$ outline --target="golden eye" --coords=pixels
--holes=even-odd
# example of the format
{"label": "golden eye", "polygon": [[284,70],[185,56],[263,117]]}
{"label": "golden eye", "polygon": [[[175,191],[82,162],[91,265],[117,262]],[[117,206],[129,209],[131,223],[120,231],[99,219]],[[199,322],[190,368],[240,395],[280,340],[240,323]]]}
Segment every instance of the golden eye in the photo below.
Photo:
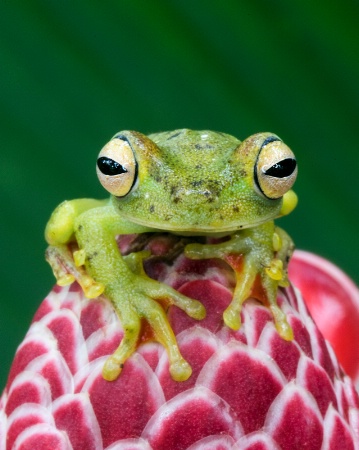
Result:
{"label": "golden eye", "polygon": [[258,155],[254,171],[254,176],[258,189],[268,198],[273,199],[277,199],[283,196],[293,185],[297,176],[297,165],[295,157],[293,153],[280,139],[275,136],[270,136],[263,142]]}
{"label": "golden eye", "polygon": [[103,187],[113,195],[120,197],[127,195],[132,189],[136,181],[137,175],[137,165],[133,151],[126,137],[118,135],[106,144],[100,152],[97,161],[97,168],[96,166],[97,175]]}

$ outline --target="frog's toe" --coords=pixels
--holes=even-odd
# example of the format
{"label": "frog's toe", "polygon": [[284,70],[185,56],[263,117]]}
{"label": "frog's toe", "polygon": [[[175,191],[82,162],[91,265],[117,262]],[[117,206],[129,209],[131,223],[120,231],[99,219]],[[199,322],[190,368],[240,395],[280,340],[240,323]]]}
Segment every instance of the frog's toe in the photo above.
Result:
{"label": "frog's toe", "polygon": [[[103,371],[103,377],[109,381],[115,380],[119,375],[125,362],[136,350],[143,340],[141,336],[144,322],[151,328],[153,338],[165,347],[169,361],[169,368],[172,378],[177,381],[184,381],[190,377],[192,370],[188,363],[182,356],[179,349],[176,338],[168,321],[166,313],[163,307],[156,300],[154,296],[138,292],[129,297],[125,303],[123,297],[116,299],[112,298],[115,308],[121,320],[124,333],[123,338],[117,350],[109,357],[104,366]],[[203,305],[196,301],[197,309],[202,312]],[[149,283],[147,288],[153,291],[154,285]],[[185,299],[191,302],[191,299]]]}
{"label": "frog's toe", "polygon": [[185,381],[191,376],[192,370],[189,364],[182,356],[179,349],[177,341],[171,326],[168,321],[166,313],[160,305],[154,300],[150,298],[144,298],[141,303],[142,312],[141,316],[144,317],[152,328],[156,340],[162,344],[166,349],[169,361],[169,368],[172,378],[177,381]]}
{"label": "frog's toe", "polygon": [[185,250],[185,256],[188,258],[197,260],[200,259],[219,258],[223,258],[224,252],[221,245],[201,244],[194,243],[186,245]]}
{"label": "frog's toe", "polygon": [[270,263],[269,267],[265,267],[265,272],[272,280],[279,281],[283,279],[284,278],[283,265],[283,261],[279,259],[275,258],[273,258]]}
{"label": "frog's toe", "polygon": [[206,316],[206,309],[200,301],[187,297],[176,292],[175,295],[172,295],[172,301],[174,305],[185,311],[187,315],[195,319],[200,320],[204,319]]}
{"label": "frog's toe", "polygon": [[[268,305],[274,319],[276,329],[281,337],[285,340],[290,341],[294,339],[293,331],[287,320],[286,315],[277,304],[277,295],[278,285],[282,282],[280,281],[285,281],[285,272],[281,269],[283,268],[279,266],[280,278],[277,272],[276,260],[272,260],[272,266],[267,270],[262,271],[261,276],[262,281],[262,285],[266,294]],[[274,273],[269,273],[272,268],[274,268]]]}
{"label": "frog's toe", "polygon": [[56,246],[51,245],[46,248],[45,257],[47,261],[50,265],[58,285],[63,286],[69,285],[75,281],[75,275],[70,271],[71,263],[71,254],[66,245],[62,245]]}
{"label": "frog's toe", "polygon": [[200,320],[204,319],[206,315],[206,311],[204,306],[200,301],[190,298],[180,293],[171,287],[161,283],[153,280],[149,280],[146,291],[145,291],[148,296],[153,299],[167,299],[171,305],[174,305],[183,310],[186,314],[195,319]]}
{"label": "frog's toe", "polygon": [[91,299],[99,297],[104,291],[105,290],[105,286],[103,284],[95,282],[95,280],[91,277],[85,274],[81,274],[81,275],[77,280],[81,286],[85,295],[88,299]]}
{"label": "frog's toe", "polygon": [[86,297],[90,299],[96,298],[102,294],[105,288],[101,283],[97,283],[92,277],[88,275],[83,265],[83,263],[85,256],[85,252],[81,250],[77,250],[73,254],[67,245],[63,245],[53,246],[51,245],[47,248],[45,256],[51,267],[55,276],[58,285],[63,286],[71,284],[75,281],[79,283]]}
{"label": "frog's toe", "polygon": [[142,250],[142,251],[131,253],[127,255],[123,256],[123,258],[126,263],[133,273],[147,278],[143,266],[143,261],[151,255],[151,252],[147,250]]}
{"label": "frog's toe", "polygon": [[285,313],[276,305],[272,305],[271,304],[270,309],[274,318],[275,324],[276,330],[277,328],[278,333],[284,340],[289,341],[293,341],[294,337],[293,331],[287,320]]}
{"label": "frog's toe", "polygon": [[109,381],[113,381],[118,378],[123,368],[125,361],[133,354],[137,347],[141,328],[141,319],[134,311],[129,311],[126,316],[122,317],[122,323],[124,331],[124,335],[120,344],[116,350],[106,361],[102,371],[103,378]]}
{"label": "frog's toe", "polygon": [[279,335],[285,340],[287,341],[291,341],[294,339],[294,335],[293,331],[291,327],[286,320],[285,321],[277,322],[275,324],[277,330]]}
{"label": "frog's toe", "polygon": [[204,319],[206,316],[206,310],[202,303],[196,300],[190,299],[192,300],[188,308],[186,308],[186,311],[189,316],[195,319],[200,320]]}
{"label": "frog's toe", "polygon": [[75,281],[75,277],[71,274],[67,273],[62,273],[64,274],[59,275],[57,279],[56,278],[56,283],[60,286],[67,286],[71,284]]}
{"label": "frog's toe", "polygon": [[231,305],[224,311],[223,315],[223,319],[226,325],[230,328],[234,330],[238,330],[241,326],[241,322],[240,311],[232,305]]}
{"label": "frog's toe", "polygon": [[170,368],[169,368],[171,376],[175,381],[185,381],[190,377],[192,373],[192,369],[188,362],[182,358],[171,363],[170,364]]}
{"label": "frog's toe", "polygon": [[123,367],[123,363],[120,363],[115,357],[111,356],[106,360],[106,361],[103,368],[102,373],[103,378],[107,381],[113,381],[117,379],[121,372]]}

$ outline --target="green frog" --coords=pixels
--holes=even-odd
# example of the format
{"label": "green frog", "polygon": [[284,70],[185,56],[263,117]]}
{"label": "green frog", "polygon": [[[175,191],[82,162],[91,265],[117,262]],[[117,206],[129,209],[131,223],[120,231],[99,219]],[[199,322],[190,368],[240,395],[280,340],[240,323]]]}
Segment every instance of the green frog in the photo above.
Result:
{"label": "green frog", "polygon": [[[271,310],[277,331],[284,340],[293,340],[293,332],[277,302],[277,286],[287,286],[286,268],[294,247],[291,239],[284,231],[274,225],[273,219],[290,213],[297,205],[297,196],[291,189],[297,175],[297,166],[295,156],[279,137],[271,133],[258,133],[242,141],[225,133],[180,129],[173,131],[146,135],[133,131],[118,132],[100,151],[97,161],[97,174],[100,182],[111,195],[107,200],[78,199],[61,203],[53,213],[46,227],[45,236],[49,245],[46,255],[59,285],[65,285],[77,281],[81,286],[86,297],[93,298],[103,295],[110,300],[123,326],[124,336],[117,350],[107,360],[103,369],[104,379],[111,381],[118,377],[126,361],[138,347],[144,322],[151,328],[154,339],[161,343],[168,353],[170,374],[174,380],[185,381],[192,373],[191,367],[181,354],[164,308],[164,302],[177,306],[192,318],[200,320],[206,316],[205,308],[199,301],[184,296],[171,287],[150,278],[144,272],[142,262],[149,254],[145,251],[122,256],[115,239],[119,235],[150,232],[168,232],[186,236],[230,237],[215,244],[188,243],[184,254],[191,259],[221,258],[231,265],[236,276],[236,285],[231,303],[223,313],[224,323],[233,330],[239,329],[241,324],[240,312],[243,302],[260,291],[259,299]],[[254,289],[259,284],[261,289]]]}

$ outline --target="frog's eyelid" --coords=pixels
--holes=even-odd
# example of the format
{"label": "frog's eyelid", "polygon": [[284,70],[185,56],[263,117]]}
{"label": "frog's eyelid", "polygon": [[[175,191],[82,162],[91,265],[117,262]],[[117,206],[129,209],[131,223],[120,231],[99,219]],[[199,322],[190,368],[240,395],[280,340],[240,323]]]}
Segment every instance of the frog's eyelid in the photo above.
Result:
{"label": "frog's eyelid", "polygon": [[127,142],[131,149],[133,153],[135,164],[135,173],[133,183],[130,190],[132,189],[134,184],[136,183],[138,176],[138,162],[136,157],[136,153],[135,153],[130,141],[127,137],[121,134],[114,136],[115,139],[119,139],[125,142]]}
{"label": "frog's eyelid", "polygon": [[[137,160],[136,155],[130,141],[126,136],[122,134],[117,134],[119,135],[115,135],[113,139],[119,139],[127,143],[130,147],[133,153],[135,164],[135,172],[132,184],[128,192],[128,193],[132,191],[137,181],[138,177],[138,164]],[[121,198],[121,196],[118,197]]]}
{"label": "frog's eyelid", "polygon": [[257,159],[257,161],[260,153],[260,152],[263,148],[263,147],[272,142],[278,141],[283,142],[276,136],[270,136],[266,138],[262,144],[258,153]]}
{"label": "frog's eyelid", "polygon": [[121,134],[117,135],[115,135],[113,139],[119,139],[123,141],[128,143],[130,146],[132,150],[132,148],[131,144],[127,137]]}
{"label": "frog's eyelid", "polygon": [[129,139],[125,136],[121,134],[118,135],[114,137],[117,139],[119,139],[125,142],[127,142],[131,149],[133,154],[135,166],[135,171],[132,184],[128,192],[128,193],[132,191],[138,179],[138,162],[136,156],[136,154],[133,148]]}
{"label": "frog's eyelid", "polygon": [[282,141],[276,136],[272,135],[273,136],[268,136],[263,142],[258,152],[255,163],[254,168],[254,179],[256,187],[257,187],[261,194],[268,198],[263,191],[260,184],[258,177],[258,173],[257,169],[258,165],[258,161],[262,150],[266,145],[272,142],[278,141]]}

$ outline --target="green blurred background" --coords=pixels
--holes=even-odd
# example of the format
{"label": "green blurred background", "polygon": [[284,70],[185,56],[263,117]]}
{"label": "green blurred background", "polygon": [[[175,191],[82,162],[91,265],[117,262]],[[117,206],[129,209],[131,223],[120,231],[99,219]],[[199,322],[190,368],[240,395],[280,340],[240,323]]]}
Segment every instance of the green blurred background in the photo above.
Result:
{"label": "green blurred background", "polygon": [[359,102],[359,4],[357,0],[319,1],[256,0],[150,1],[46,1],[1,2],[0,15],[0,126],[1,130],[0,189],[0,287],[0,390],[4,383],[16,346],[21,342],[34,312],[53,284],[54,279],[43,257],[45,246],[42,231],[51,212],[61,200],[82,197],[103,197],[104,193],[97,180],[94,167],[98,151],[117,130],[134,129],[145,133],[178,128],[212,129],[233,134],[242,139],[257,131],[271,131],[279,134],[296,153],[299,163],[299,177],[295,188],[301,200],[296,211],[280,222],[294,238],[298,247],[317,252],[341,266],[358,284],[358,206],[359,143],[357,138]]}

